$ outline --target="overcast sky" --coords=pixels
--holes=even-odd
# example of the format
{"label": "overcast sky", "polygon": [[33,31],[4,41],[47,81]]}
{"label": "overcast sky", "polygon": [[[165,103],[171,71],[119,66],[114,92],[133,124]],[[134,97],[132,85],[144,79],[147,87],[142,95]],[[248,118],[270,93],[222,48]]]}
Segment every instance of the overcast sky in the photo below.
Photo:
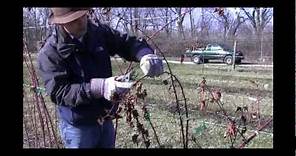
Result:
{"label": "overcast sky", "polygon": [[[194,24],[197,25],[197,22],[200,20],[201,16],[201,7],[197,8],[195,8],[192,14],[194,19]],[[189,14],[186,14],[185,18],[184,19],[183,26],[184,24],[185,29],[189,29],[190,27],[190,19]],[[230,11],[234,16],[235,13],[235,9],[239,10],[239,8],[227,7],[229,8],[224,8]],[[217,26],[219,24],[218,21],[213,19],[212,24],[212,30],[214,27],[214,29],[218,29],[218,27],[215,28],[215,25]],[[113,20],[112,23],[112,25],[116,25],[117,21],[118,20]],[[268,23],[272,25],[273,25],[273,17],[270,22]],[[245,8],[247,11],[251,9],[254,9],[252,8]],[[241,11],[241,15],[246,15],[242,12],[244,11]],[[39,12],[37,11],[36,13],[38,17]],[[246,21],[247,25],[249,22],[250,21]],[[173,15],[175,16],[173,18],[177,17],[177,15]],[[119,26],[119,30],[120,28],[122,26]],[[273,13],[273,8],[271,8],[272,10]],[[182,10],[185,11],[185,9]],[[154,17],[157,18],[159,17]],[[176,25],[176,22],[175,23]]]}
{"label": "overcast sky", "polygon": [[[201,16],[201,8],[197,8],[195,9],[194,10],[194,11],[192,15],[194,16],[195,23],[200,20]],[[183,23],[185,27],[190,28],[190,20],[189,15],[188,13],[185,17],[184,22],[185,23]],[[229,8],[231,7],[225,9],[230,10],[233,15],[235,14],[235,8]],[[273,24],[273,18],[271,19],[269,24]],[[246,17],[244,13],[243,12],[242,10],[240,14]],[[247,11],[253,8],[245,8]],[[273,13],[273,8],[271,8],[272,10]],[[216,21],[214,20],[214,22],[218,22]],[[239,8],[236,9],[239,10]]]}

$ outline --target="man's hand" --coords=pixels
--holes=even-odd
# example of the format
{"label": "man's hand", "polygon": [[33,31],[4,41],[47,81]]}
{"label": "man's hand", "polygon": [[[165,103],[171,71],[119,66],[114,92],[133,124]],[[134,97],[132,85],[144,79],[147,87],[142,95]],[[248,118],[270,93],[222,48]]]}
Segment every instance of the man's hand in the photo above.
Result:
{"label": "man's hand", "polygon": [[152,54],[147,54],[142,57],[140,61],[140,67],[145,75],[150,76],[148,77],[153,77],[161,75],[163,72],[163,66],[162,59],[157,56],[158,55]]}
{"label": "man's hand", "polygon": [[102,97],[102,96],[106,99],[110,101],[113,93],[117,93],[117,94],[121,95],[129,91],[129,89],[133,86],[134,82],[130,81],[126,81],[126,76],[124,75],[116,77],[110,77],[105,79],[101,78],[95,78],[91,80],[91,90],[92,94],[96,97]]}

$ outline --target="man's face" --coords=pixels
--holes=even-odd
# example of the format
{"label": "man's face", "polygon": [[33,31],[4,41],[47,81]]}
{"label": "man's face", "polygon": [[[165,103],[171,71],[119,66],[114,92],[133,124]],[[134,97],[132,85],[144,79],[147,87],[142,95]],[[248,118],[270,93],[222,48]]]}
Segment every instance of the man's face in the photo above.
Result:
{"label": "man's face", "polygon": [[63,25],[70,33],[76,37],[78,37],[78,38],[85,34],[87,30],[87,15],[83,15],[83,16],[71,22],[64,24]]}

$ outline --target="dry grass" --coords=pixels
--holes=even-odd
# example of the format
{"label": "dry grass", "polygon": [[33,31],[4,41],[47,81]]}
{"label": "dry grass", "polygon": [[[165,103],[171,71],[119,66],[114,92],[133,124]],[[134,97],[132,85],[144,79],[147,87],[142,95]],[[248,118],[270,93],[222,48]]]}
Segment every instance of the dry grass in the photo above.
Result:
{"label": "dry grass", "polygon": [[[193,135],[197,140],[199,145],[191,141],[189,143],[189,148],[198,148],[200,144],[201,148],[229,148],[230,144],[228,140],[222,137],[225,130],[225,120],[218,115],[202,114],[198,109],[198,99],[199,101],[197,86],[202,79],[202,77],[206,77],[207,83],[211,88],[219,88],[221,89],[224,106],[227,111],[233,113],[237,106],[250,106],[252,101],[248,97],[262,97],[263,99],[260,103],[261,112],[262,116],[268,118],[273,116],[273,93],[272,70],[267,70],[263,72],[258,71],[254,72],[249,69],[239,69],[239,71],[232,72],[225,70],[225,66],[220,69],[204,68],[202,72],[201,66],[187,65],[171,65],[173,72],[179,79],[183,85],[185,94],[188,101],[189,115],[191,119],[189,128],[190,138]],[[162,76],[159,78],[143,80],[144,86],[148,94],[147,100],[148,108],[151,114],[151,119],[155,127],[162,145],[167,148],[182,148],[182,144],[180,136],[180,129],[179,122],[172,94],[168,92],[168,86],[163,85],[162,80],[167,76]],[[137,145],[132,143],[131,136],[134,130],[130,128],[123,118],[119,120],[116,144],[116,148],[145,148],[144,144]],[[271,125],[254,139],[250,143],[247,148],[273,148],[273,129]],[[29,134],[29,138],[34,138],[34,130],[32,125],[30,125],[30,113],[32,113],[32,93],[29,89],[24,89],[27,100],[23,100],[24,110],[24,117],[23,121],[27,123],[26,129]],[[57,123],[55,115],[55,107],[46,95],[45,99],[47,107],[54,121],[54,127],[58,134]],[[150,147],[157,147],[156,141],[153,137],[153,132],[147,121],[143,121],[144,127],[148,128],[152,143]],[[204,121],[206,124],[206,129],[200,133],[195,134],[195,128],[200,127]],[[28,73],[24,65],[24,83],[30,82]],[[113,74],[116,75],[119,73],[118,67],[113,61]],[[27,138],[24,129],[24,147],[27,148],[29,139]],[[215,105],[210,105],[209,109],[214,112],[220,109]],[[250,135],[253,131],[254,127],[250,125],[247,132],[246,136]],[[256,81],[259,85],[258,87],[253,85],[250,80]],[[136,72],[141,76],[140,70],[137,67]],[[240,142],[240,137],[235,145]],[[118,64],[122,67],[122,62]],[[267,88],[265,84],[269,84]]]}

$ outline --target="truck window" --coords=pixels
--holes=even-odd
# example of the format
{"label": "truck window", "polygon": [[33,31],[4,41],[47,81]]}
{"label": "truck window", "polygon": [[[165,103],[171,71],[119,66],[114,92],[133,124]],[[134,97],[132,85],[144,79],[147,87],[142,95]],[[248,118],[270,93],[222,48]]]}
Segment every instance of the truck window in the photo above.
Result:
{"label": "truck window", "polygon": [[206,50],[211,50],[212,45],[207,45]]}
{"label": "truck window", "polygon": [[223,49],[219,46],[214,46],[213,45],[212,50],[217,50],[215,51],[221,50]]}

